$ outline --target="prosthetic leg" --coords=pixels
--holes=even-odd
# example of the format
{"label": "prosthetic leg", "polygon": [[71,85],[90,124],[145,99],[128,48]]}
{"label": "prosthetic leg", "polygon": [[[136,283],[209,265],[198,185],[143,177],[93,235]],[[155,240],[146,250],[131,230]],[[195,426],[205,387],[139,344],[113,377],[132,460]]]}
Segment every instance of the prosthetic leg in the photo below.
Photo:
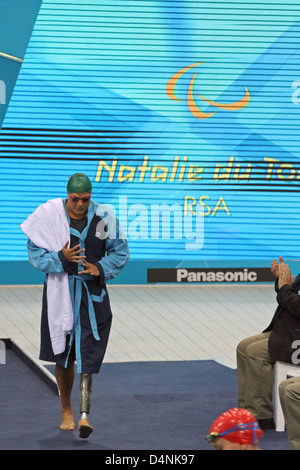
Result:
{"label": "prosthetic leg", "polygon": [[93,431],[93,429],[88,420],[88,416],[90,409],[90,405],[92,393],[93,382],[93,378],[91,374],[81,374],[80,377],[79,394],[80,392],[80,408],[81,418],[78,424],[79,433],[79,437],[84,438],[88,438]]}

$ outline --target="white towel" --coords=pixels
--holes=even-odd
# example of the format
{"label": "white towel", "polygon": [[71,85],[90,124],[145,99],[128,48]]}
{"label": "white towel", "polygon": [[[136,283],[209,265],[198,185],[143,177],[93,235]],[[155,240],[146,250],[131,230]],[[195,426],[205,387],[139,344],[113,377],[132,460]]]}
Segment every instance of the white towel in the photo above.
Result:
{"label": "white towel", "polygon": [[[62,198],[50,200],[40,206],[20,225],[21,229],[32,242],[38,247],[45,249],[50,252],[61,250],[67,241],[70,241],[70,227],[66,215]],[[65,350],[66,340],[66,335],[72,330],[73,324],[73,315],[70,291],[69,287],[68,274],[64,273],[54,274],[49,272],[48,276],[47,299],[49,328],[52,347],[54,354],[60,354]]]}

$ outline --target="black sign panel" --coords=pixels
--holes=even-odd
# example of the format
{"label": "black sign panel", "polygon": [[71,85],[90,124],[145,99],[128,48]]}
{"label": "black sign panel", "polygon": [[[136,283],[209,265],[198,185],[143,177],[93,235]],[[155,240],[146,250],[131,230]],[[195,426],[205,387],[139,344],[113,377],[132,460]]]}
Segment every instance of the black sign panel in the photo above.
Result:
{"label": "black sign panel", "polygon": [[274,282],[275,280],[269,268],[164,268],[160,269],[147,269],[147,283],[186,283],[190,284],[195,283],[243,283],[266,282]]}

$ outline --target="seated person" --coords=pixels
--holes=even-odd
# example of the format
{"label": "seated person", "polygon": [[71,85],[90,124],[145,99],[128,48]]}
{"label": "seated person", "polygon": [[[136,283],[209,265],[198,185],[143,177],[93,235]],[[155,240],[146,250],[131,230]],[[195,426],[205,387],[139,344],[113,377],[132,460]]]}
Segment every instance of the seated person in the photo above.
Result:
{"label": "seated person", "polygon": [[237,347],[238,400],[238,407],[247,409],[254,415],[262,429],[274,428],[272,395],[273,377],[273,366],[276,361],[292,363],[294,350],[294,341],[300,338],[300,297],[298,293],[300,286],[300,275],[294,280],[288,265],[284,263],[283,257],[279,257],[280,262],[274,260],[271,265],[271,270],[276,278],[275,287],[278,305],[270,325],[261,333],[245,339],[240,342]]}
{"label": "seated person", "polygon": [[290,445],[292,450],[300,450],[300,429],[299,425],[300,419],[300,377],[295,377],[288,379],[284,380],[279,386],[279,392],[280,400],[285,420],[288,437]]}

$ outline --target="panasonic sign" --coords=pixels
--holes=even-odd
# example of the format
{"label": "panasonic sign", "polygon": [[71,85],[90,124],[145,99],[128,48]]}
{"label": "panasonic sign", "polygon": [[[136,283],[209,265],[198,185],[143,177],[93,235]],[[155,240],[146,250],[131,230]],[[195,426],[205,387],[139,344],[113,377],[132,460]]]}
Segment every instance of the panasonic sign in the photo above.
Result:
{"label": "panasonic sign", "polygon": [[198,271],[196,272],[185,269],[177,269],[177,282],[187,281],[188,282],[253,282],[257,280],[257,273],[254,271],[250,271],[246,268],[240,271],[216,271],[218,272],[210,271]]}
{"label": "panasonic sign", "polygon": [[246,268],[241,268],[163,268],[147,269],[147,282],[150,283],[243,283],[266,282],[275,282],[269,268]]}

